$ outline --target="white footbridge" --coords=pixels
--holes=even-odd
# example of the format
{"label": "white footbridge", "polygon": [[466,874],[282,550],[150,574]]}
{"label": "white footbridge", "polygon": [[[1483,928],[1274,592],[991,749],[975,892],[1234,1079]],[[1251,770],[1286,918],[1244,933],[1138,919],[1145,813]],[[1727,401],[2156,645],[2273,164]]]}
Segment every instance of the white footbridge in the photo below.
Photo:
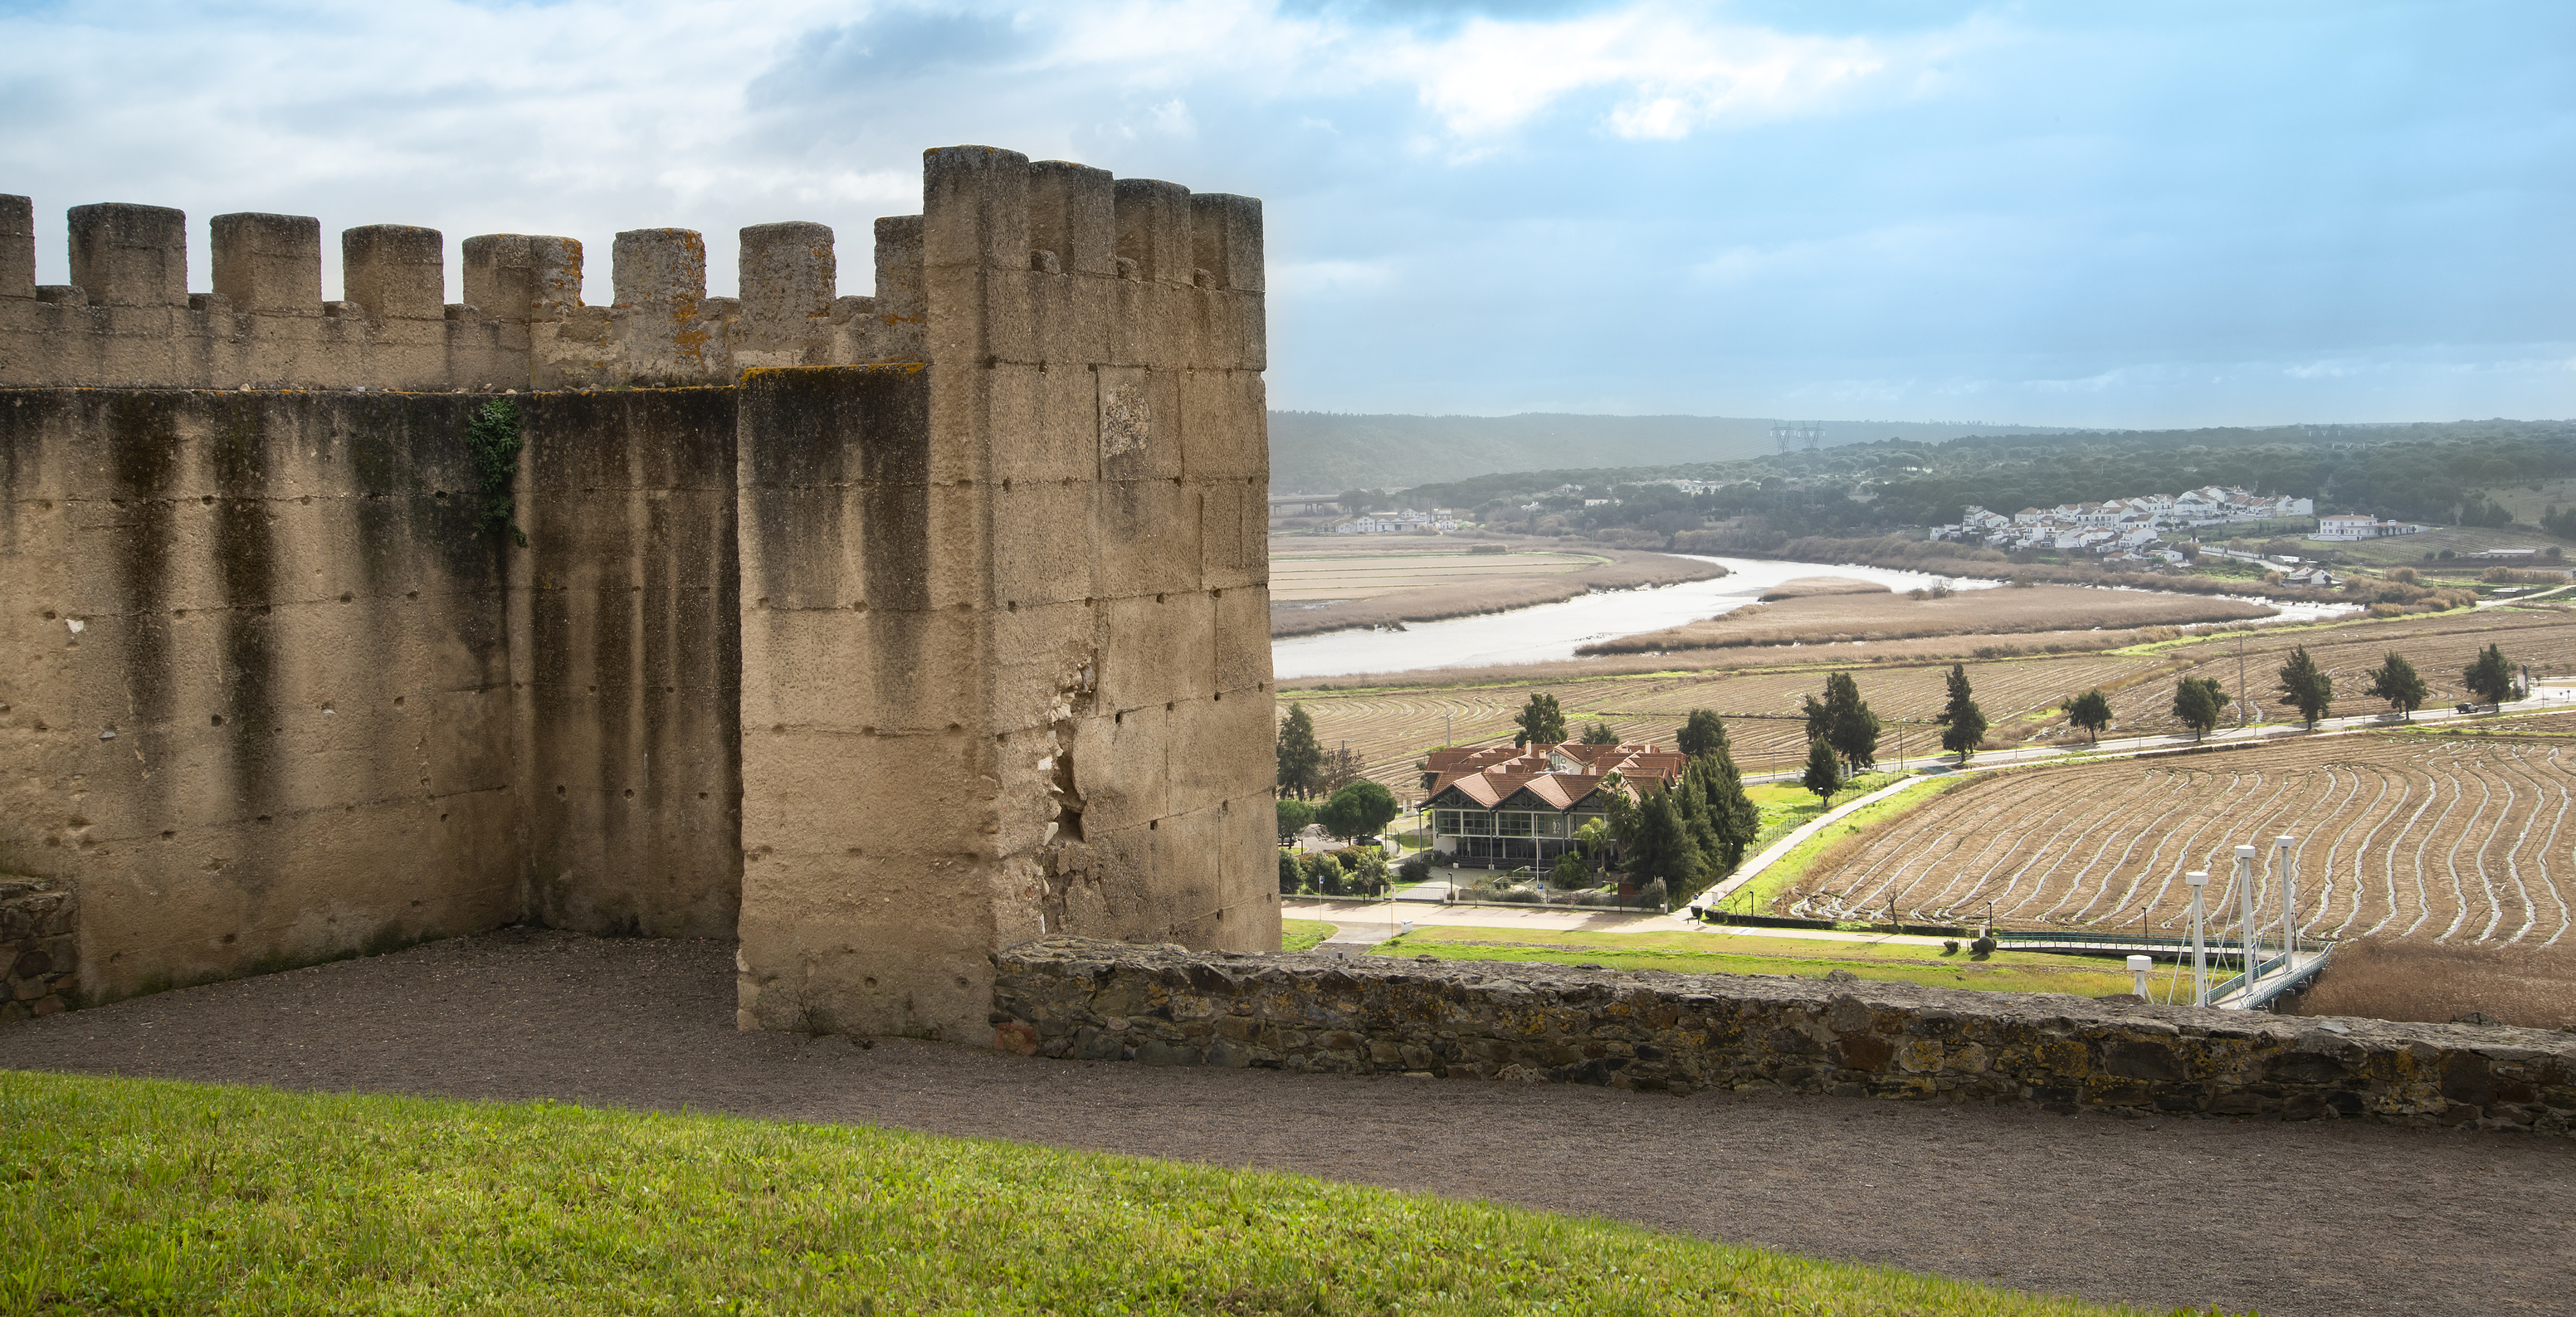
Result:
{"label": "white footbridge", "polygon": [[[2144,996],[2155,959],[2172,960],[2175,979],[2166,995],[2171,1000],[2227,1010],[2265,1010],[2284,994],[2308,984],[2328,965],[2332,944],[2302,941],[2296,921],[2297,901],[2291,854],[2295,837],[2275,837],[2274,871],[2281,885],[2278,922],[2258,925],[2255,920],[2255,845],[2235,847],[2238,936],[2211,940],[2203,901],[2210,874],[2201,870],[2184,875],[2191,892],[2189,937],[2153,937],[2123,934],[2044,931],[1993,933],[1997,949],[2104,955],[2125,954]],[[2178,979],[2186,964],[2192,974],[2187,995]],[[2212,983],[2212,971],[2223,972],[2233,966],[2235,975]]]}

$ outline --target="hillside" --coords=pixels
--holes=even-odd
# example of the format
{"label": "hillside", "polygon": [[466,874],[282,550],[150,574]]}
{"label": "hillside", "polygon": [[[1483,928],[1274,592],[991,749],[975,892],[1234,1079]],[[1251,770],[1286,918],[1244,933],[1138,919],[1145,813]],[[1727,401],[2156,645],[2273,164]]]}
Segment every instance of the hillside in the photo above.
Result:
{"label": "hillside", "polygon": [[[1583,466],[1650,467],[1744,460],[1776,452],[1770,419],[1687,416],[1621,416],[1532,413],[1498,417],[1344,414],[1274,410],[1270,415],[1271,488],[1280,492],[1333,493],[1352,488],[1406,487],[1504,472]],[[2041,433],[2028,427],[1906,422],[1823,422],[1820,447],[1886,440],[1933,442],[1964,436]]]}

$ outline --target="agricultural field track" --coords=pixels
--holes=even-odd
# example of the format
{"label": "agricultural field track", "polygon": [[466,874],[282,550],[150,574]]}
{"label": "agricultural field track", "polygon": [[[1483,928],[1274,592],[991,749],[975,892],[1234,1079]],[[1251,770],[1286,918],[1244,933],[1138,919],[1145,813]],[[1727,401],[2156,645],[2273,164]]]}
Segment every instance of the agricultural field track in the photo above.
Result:
{"label": "agricultural field track", "polygon": [[2371,733],[2249,748],[1999,772],[1964,785],[1835,845],[1778,904],[1803,915],[1883,915],[1892,902],[1910,919],[2020,927],[2175,933],[2188,928],[2186,871],[2207,870],[2213,928],[2235,923],[2234,846],[2257,845],[2256,921],[2280,917],[2272,838],[2291,834],[2299,924],[2315,935],[2419,940],[2456,945],[2554,945],[2568,934],[2576,891],[2576,745],[2555,739]]}
{"label": "agricultural field track", "polygon": [[2366,697],[2367,675],[2392,649],[2405,655],[2433,690],[2427,707],[2443,708],[2467,698],[2461,673],[2486,645],[2498,644],[2514,663],[2528,665],[2536,676],[2576,671],[2576,615],[2559,607],[2535,606],[2482,609],[2472,614],[2429,615],[2268,635],[2257,628],[2162,651],[2172,662],[2156,678],[2110,694],[2117,728],[2130,733],[2177,732],[2185,729],[2171,716],[2172,686],[2183,675],[2218,679],[2231,694],[2237,690],[2237,643],[2243,637],[2245,695],[2255,707],[2253,721],[2286,721],[2297,717],[2276,690],[2278,669],[2294,645],[2303,645],[2334,681],[2337,715],[2385,711],[2386,705]]}
{"label": "agricultural field track", "polygon": [[[1791,768],[1805,757],[1802,697],[1820,692],[1826,672],[1847,667],[1886,726],[1881,761],[1911,760],[1937,745],[1937,729],[1929,724],[1944,699],[1948,662],[1872,663],[1864,645],[1782,648],[1797,664],[1765,669],[1724,669],[1479,685],[1473,669],[1456,670],[1460,685],[1338,690],[1303,687],[1280,691],[1281,710],[1292,700],[1305,705],[1327,750],[1345,743],[1366,757],[1368,776],[1403,793],[1417,788],[1416,760],[1449,737],[1465,745],[1509,738],[1516,713],[1533,692],[1557,696],[1574,733],[1594,719],[1606,720],[1626,740],[1670,741],[1691,708],[1709,708],[1727,716],[1737,762],[1749,773]],[[2364,675],[2390,648],[2405,653],[2433,688],[2433,708],[2463,699],[2460,672],[2490,642],[2537,674],[2576,672],[2576,614],[2554,608],[2530,607],[2216,635],[2194,642],[2135,650],[1966,661],[1967,673],[1996,738],[2057,743],[2082,739],[2056,710],[2061,700],[2097,685],[2111,696],[2118,732],[2180,732],[2169,711],[2175,680],[2184,674],[2220,678],[2231,693],[2236,687],[2238,636],[2242,636],[2246,684],[2260,720],[2289,718],[2272,689],[2279,666],[2293,645],[2304,645],[2335,679],[2337,714],[2369,713],[2381,707],[2363,696]],[[1852,658],[1836,664],[1831,655],[1846,648]]]}

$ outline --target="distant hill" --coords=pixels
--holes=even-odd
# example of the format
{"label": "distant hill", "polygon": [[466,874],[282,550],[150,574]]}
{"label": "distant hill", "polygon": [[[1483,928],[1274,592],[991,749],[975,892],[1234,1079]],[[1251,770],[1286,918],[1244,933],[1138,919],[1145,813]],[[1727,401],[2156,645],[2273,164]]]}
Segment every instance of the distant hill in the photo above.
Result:
{"label": "distant hill", "polygon": [[[1532,413],[1498,417],[1344,414],[1288,411],[1270,413],[1271,489],[1282,492],[1311,493],[1447,482],[1490,473],[1576,467],[1650,467],[1747,459],[1775,452],[1771,419],[1686,416],[1617,416]],[[1821,447],[1897,439],[1930,443],[1972,434],[2001,435],[2046,432],[2032,427],[1913,422],[1823,421]]]}

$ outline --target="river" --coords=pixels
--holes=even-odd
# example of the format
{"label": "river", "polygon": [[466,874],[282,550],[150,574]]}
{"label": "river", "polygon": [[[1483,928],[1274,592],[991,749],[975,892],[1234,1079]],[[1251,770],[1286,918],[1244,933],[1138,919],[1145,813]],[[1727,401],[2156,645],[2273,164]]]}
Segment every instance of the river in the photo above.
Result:
{"label": "river", "polygon": [[[1595,593],[1562,602],[1493,614],[1412,624],[1404,631],[1349,630],[1273,640],[1274,674],[1281,679],[1554,661],[1573,658],[1576,647],[1587,642],[1679,625],[1728,612],[1753,601],[1761,592],[1792,578],[1827,575],[1872,581],[1901,592],[1945,582],[1955,589],[1994,588],[2002,582],[1868,566],[1678,555],[1726,566],[1731,574],[1716,580]],[[2280,603],[2263,599],[2283,612],[2275,621],[2303,621],[2354,611],[2348,606]]]}

